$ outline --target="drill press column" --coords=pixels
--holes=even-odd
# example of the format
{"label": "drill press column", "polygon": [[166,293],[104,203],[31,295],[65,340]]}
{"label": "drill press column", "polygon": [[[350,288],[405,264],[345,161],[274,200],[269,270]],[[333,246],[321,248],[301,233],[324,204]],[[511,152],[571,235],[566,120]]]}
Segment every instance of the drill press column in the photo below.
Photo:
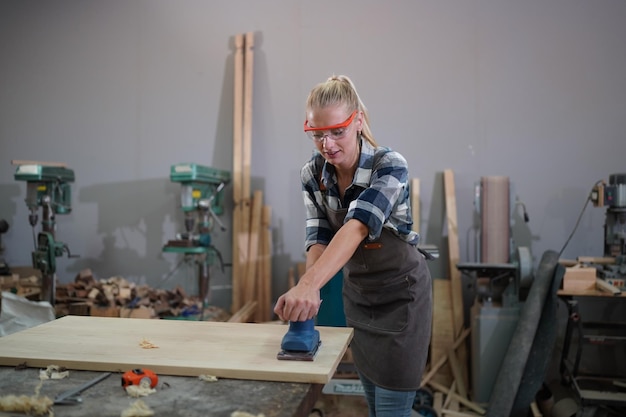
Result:
{"label": "drill press column", "polygon": [[[65,243],[55,240],[56,226],[56,214],[63,215],[71,213],[71,192],[70,183],[75,181],[74,171],[63,165],[56,164],[52,166],[41,163],[27,163],[18,165],[14,178],[19,181],[25,181],[27,185],[27,195],[25,201],[29,210],[29,222],[33,230],[33,237],[35,249],[32,253],[32,266],[41,271],[42,279],[40,300],[50,302],[53,306],[55,302],[56,280],[56,257],[61,257],[66,250],[69,257],[69,248]],[[42,209],[41,231],[35,236],[35,228],[37,224],[39,207]]]}
{"label": "drill press column", "polygon": [[209,268],[220,255],[216,248],[212,245],[211,234],[215,224],[219,223],[221,230],[226,229],[217,216],[223,213],[223,188],[230,180],[230,173],[200,165],[188,163],[172,165],[170,173],[170,181],[181,183],[181,205],[184,215],[185,232],[177,234],[176,239],[170,241],[163,247],[163,251],[183,254],[186,258],[194,261],[198,269],[198,289],[203,308],[208,304],[209,294]]}

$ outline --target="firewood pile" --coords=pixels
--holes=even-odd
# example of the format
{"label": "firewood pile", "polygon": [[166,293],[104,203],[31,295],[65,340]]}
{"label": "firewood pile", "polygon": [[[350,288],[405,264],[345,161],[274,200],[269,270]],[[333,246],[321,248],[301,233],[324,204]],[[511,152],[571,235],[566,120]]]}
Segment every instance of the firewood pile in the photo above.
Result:
{"label": "firewood pile", "polygon": [[[139,318],[185,318],[199,315],[203,306],[198,296],[188,296],[180,286],[171,290],[151,288],[147,285],[138,285],[120,276],[114,276],[107,279],[96,279],[89,268],[80,272],[72,283],[62,284],[57,285],[55,307],[57,316],[71,315],[82,315]],[[204,306],[203,319],[210,321],[227,321],[231,315],[218,307],[212,306]]]}

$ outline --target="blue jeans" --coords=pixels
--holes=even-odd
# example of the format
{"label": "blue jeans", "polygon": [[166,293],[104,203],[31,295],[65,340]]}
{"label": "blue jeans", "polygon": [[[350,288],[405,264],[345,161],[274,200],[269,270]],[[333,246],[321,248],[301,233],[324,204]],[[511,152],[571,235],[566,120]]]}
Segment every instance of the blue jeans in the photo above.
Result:
{"label": "blue jeans", "polygon": [[369,410],[369,417],[411,417],[412,408],[417,391],[400,391],[390,390],[376,386],[374,383],[359,373],[360,380],[363,386]]}

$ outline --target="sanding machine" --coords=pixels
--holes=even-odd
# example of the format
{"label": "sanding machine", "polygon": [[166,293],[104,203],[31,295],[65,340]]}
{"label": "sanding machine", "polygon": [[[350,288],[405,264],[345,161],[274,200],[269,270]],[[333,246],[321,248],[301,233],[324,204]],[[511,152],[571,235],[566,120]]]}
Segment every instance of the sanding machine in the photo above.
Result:
{"label": "sanding machine", "polygon": [[608,258],[614,258],[614,263],[607,263],[598,267],[598,275],[612,285],[622,290],[626,290],[626,177],[626,173],[610,175],[608,185],[603,181],[594,187],[591,197],[594,206],[599,207],[607,206],[604,227],[604,256]]}
{"label": "sanding machine", "polygon": [[525,291],[529,288],[533,279],[531,250],[524,246],[515,247],[512,237],[512,224],[511,219],[515,209],[520,206],[524,208],[523,217],[524,223],[529,221],[524,205],[512,199],[511,185],[508,177],[502,176],[482,177],[475,187],[475,196],[474,207],[479,230],[477,237],[477,262],[458,263],[456,267],[471,284],[475,291],[473,303],[469,312],[469,318],[471,329],[471,357],[473,398],[478,403],[488,403],[499,369],[519,320]]}
{"label": "sanding machine", "polygon": [[193,260],[198,267],[199,294],[204,307],[208,304],[209,292],[209,268],[218,260],[222,263],[221,255],[212,243],[211,234],[216,223],[220,226],[221,230],[227,230],[218,217],[223,213],[223,189],[230,181],[230,172],[192,163],[180,163],[171,166],[170,173],[170,181],[181,184],[180,203],[184,216],[184,223],[185,231],[177,234],[175,239],[169,240],[163,248],[164,252],[183,254],[187,260]]}
{"label": "sanding machine", "polygon": [[287,332],[283,337],[281,343],[281,349],[277,355],[277,359],[282,360],[309,361],[313,361],[316,355],[321,342],[319,331],[315,327],[315,322],[313,318],[305,321],[291,321]]}
{"label": "sanding machine", "polygon": [[[43,162],[31,163],[14,163],[17,167],[14,179],[27,182],[27,193],[25,201],[29,211],[29,222],[33,230],[33,237],[35,249],[32,253],[32,266],[41,271],[42,278],[41,295],[41,300],[50,302],[53,306],[55,302],[56,280],[56,258],[66,253],[71,257],[68,245],[55,239],[56,229],[56,215],[66,215],[71,213],[71,184],[75,179],[74,171],[61,163],[47,163]],[[35,236],[35,228],[39,219],[38,211],[42,209],[41,231]]]}

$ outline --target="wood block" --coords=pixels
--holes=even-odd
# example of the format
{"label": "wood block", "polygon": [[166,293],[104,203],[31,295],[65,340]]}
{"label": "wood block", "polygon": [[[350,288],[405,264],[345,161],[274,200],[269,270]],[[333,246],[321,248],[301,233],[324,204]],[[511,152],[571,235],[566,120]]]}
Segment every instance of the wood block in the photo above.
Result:
{"label": "wood block", "polygon": [[97,317],[120,317],[120,307],[111,307],[95,306],[90,307],[90,315]]}
{"label": "wood block", "polygon": [[151,319],[157,316],[153,308],[143,306],[139,306],[141,307],[133,309],[129,308],[121,308],[120,310],[119,317],[126,318]]}
{"label": "wood block", "polygon": [[569,291],[578,291],[591,289],[595,288],[596,282],[596,276],[597,270],[592,267],[584,267],[577,265],[577,266],[565,268],[565,274],[563,278],[563,289]]}

